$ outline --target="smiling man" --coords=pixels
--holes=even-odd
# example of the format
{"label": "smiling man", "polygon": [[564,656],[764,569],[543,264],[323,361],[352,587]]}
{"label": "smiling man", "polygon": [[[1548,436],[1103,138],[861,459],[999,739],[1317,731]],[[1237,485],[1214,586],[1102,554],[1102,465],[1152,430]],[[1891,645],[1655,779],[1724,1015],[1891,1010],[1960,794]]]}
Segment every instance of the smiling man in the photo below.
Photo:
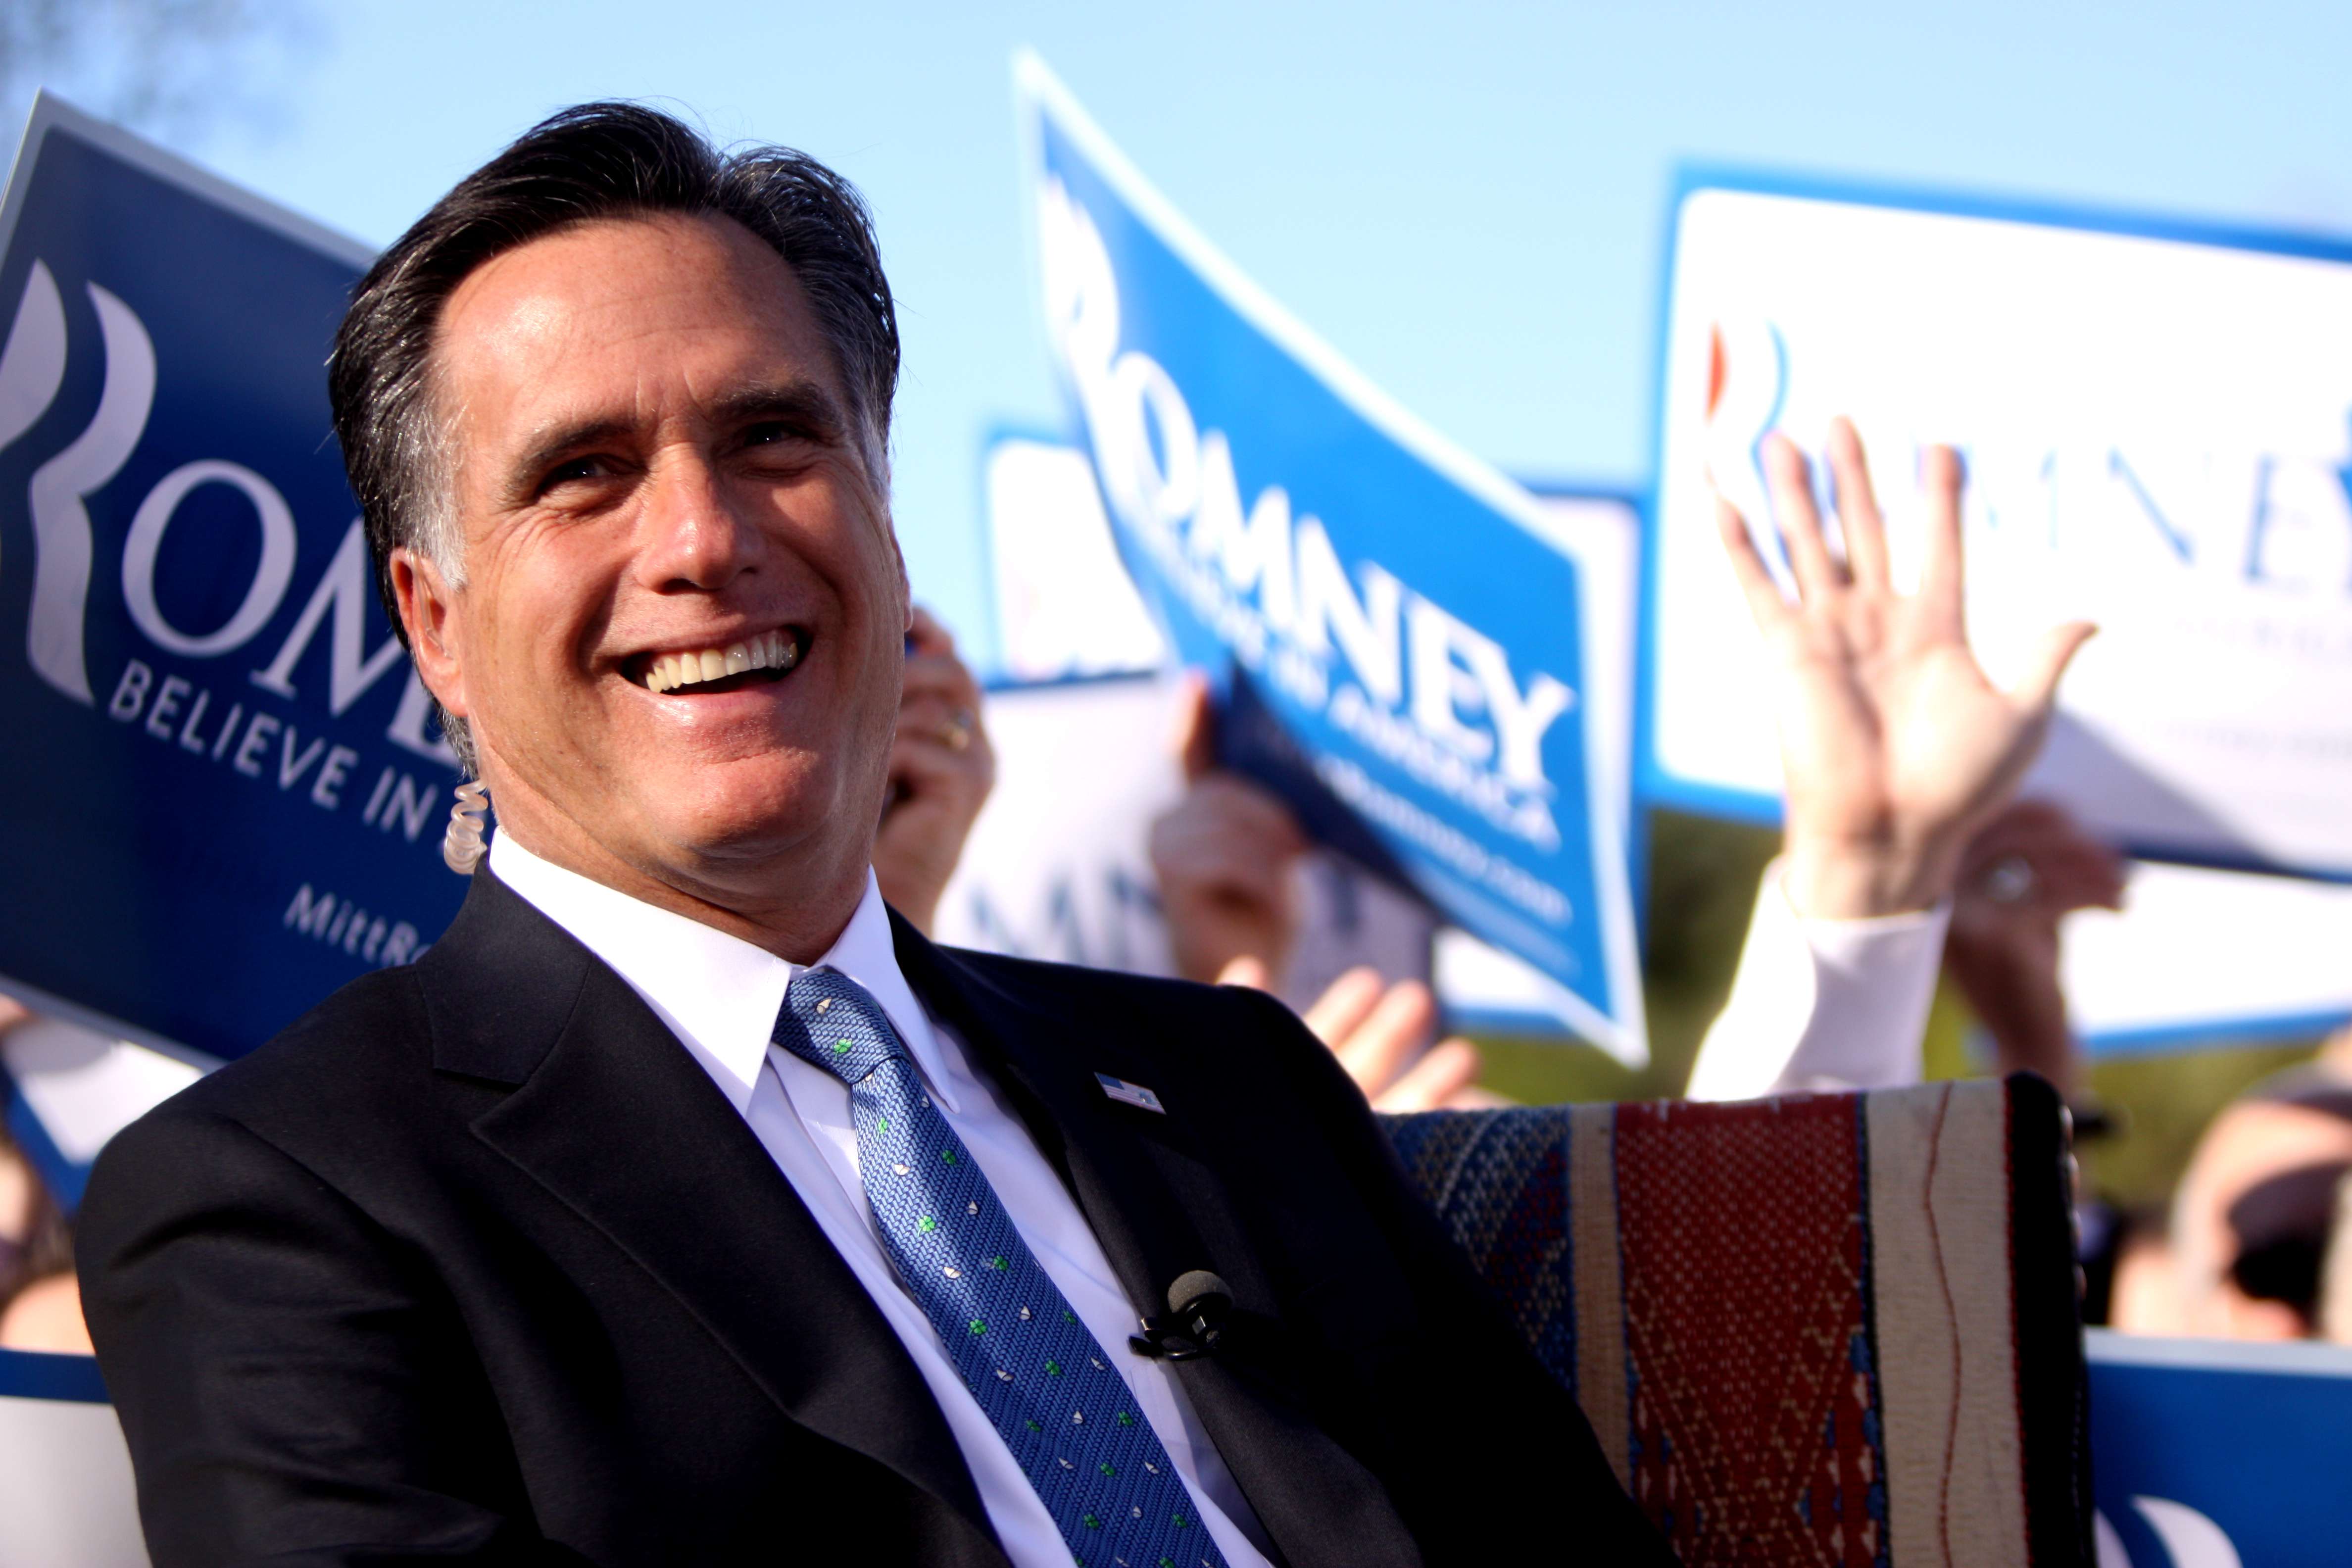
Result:
{"label": "smiling man", "polygon": [[[429,368],[447,405],[448,475],[387,474],[389,582],[424,678],[465,730],[507,836],[567,871],[784,955],[823,953],[861,900],[898,712],[909,595],[888,517],[874,405],[889,388],[855,387],[835,365],[820,309],[875,310],[878,297],[821,300],[779,258],[779,249],[729,216],[656,210],[629,218],[572,225],[482,261],[446,297]],[[413,540],[395,520],[437,481],[436,514]],[[340,390],[366,396],[357,326]]]}
{"label": "smiling man", "polygon": [[884,907],[868,865],[886,797],[911,608],[887,508],[887,429],[898,354],[891,299],[859,199],[821,165],[775,148],[721,153],[663,114],[600,104],[553,118],[457,187],[387,252],[358,289],[331,368],[338,427],[384,589],[454,744],[491,791],[499,830],[457,922],[417,964],[373,975],[117,1138],[91,1182],[80,1240],[91,1327],[131,1446],[156,1563],[912,1563],[1152,1568],[1670,1561],[1615,1482],[1577,1408],[1540,1369],[1404,1182],[1360,1094],[1297,1020],[1258,994],[1063,970],[935,949]]}
{"label": "smiling man", "polygon": [[[417,963],[374,973],[115,1138],[81,1208],[79,1255],[90,1329],[133,1456],[150,1549],[157,1564],[819,1563],[1213,1568],[1670,1563],[1583,1422],[1412,1192],[1360,1094],[1298,1020],[1265,996],[939,950],[884,906],[873,872],[914,619],[888,512],[887,435],[899,354],[892,303],[862,204],[830,171],[776,148],[719,153],[670,117],[626,105],[587,105],[541,125],[439,201],[363,279],[333,351],[331,400],[382,584],[453,742],[496,801],[498,835],[455,923]],[[1885,944],[1932,964],[1959,850],[2024,772],[2079,628],[2063,631],[2018,694],[1994,691],[1968,654],[1959,607],[1958,466],[1948,452],[1928,463],[1932,526],[1919,594],[1895,592],[1858,444],[1843,429],[1831,448],[1850,561],[1832,556],[1794,448],[1772,452],[1801,599],[1785,604],[1735,515],[1725,538],[1786,679],[1790,905],[1836,937],[1836,964],[1795,941],[1780,1062],[1822,1066],[1811,1046],[1916,1041],[1927,1001]],[[1869,993],[1868,1029],[1820,1030],[1832,1001]]]}

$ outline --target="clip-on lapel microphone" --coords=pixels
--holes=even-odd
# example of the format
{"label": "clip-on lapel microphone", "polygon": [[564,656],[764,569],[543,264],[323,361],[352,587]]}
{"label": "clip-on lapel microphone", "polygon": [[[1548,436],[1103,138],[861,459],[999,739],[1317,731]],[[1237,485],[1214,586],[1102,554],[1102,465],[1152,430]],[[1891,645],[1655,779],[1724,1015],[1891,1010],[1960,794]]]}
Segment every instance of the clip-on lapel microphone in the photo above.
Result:
{"label": "clip-on lapel microphone", "polygon": [[1231,1288],[1219,1276],[1205,1270],[1192,1270],[1179,1277],[1168,1289],[1169,1314],[1141,1319],[1143,1333],[1130,1337],[1130,1347],[1139,1355],[1179,1362],[1213,1354],[1232,1305]]}

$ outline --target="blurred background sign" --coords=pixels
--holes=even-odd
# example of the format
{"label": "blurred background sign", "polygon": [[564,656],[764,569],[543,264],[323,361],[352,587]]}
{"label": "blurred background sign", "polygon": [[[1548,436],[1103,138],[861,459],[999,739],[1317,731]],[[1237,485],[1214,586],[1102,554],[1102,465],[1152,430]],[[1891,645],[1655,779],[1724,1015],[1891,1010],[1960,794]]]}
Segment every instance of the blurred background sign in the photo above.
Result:
{"label": "blurred background sign", "polygon": [[375,594],[327,409],[322,364],[366,250],[44,97],[35,108],[0,217],[0,729],[19,739],[0,758],[0,986],[39,1011],[161,1047],[215,1060],[248,1052],[339,985],[372,969],[410,961],[441,931],[464,891],[438,859],[439,826],[457,773]]}
{"label": "blurred background sign", "polygon": [[33,1353],[0,1349],[0,1568],[148,1568],[129,1452],[94,1360],[80,1356]]}
{"label": "blurred background sign", "polygon": [[986,441],[982,460],[982,498],[979,520],[992,590],[992,607],[998,672],[1018,682],[1157,671],[1170,662],[1166,646],[1119,559],[1090,462],[1084,449],[1059,437],[1004,433]]}
{"label": "blurred background sign", "polygon": [[38,1017],[0,1035],[0,1088],[5,1090],[7,1136],[26,1157],[60,1209],[69,1216],[78,1211],[93,1163],[103,1146],[122,1126],[201,1077],[200,1067],[58,1017]]}
{"label": "blurred background sign", "polygon": [[[940,909],[940,938],[954,944],[1158,974],[1174,973],[1147,843],[1152,818],[1176,804],[1183,786],[1171,745],[1179,720],[1172,659],[1121,562],[1086,451],[1050,435],[999,431],[983,445],[982,526],[1002,663],[989,682],[987,721],[999,760],[999,780]],[[1543,972],[1455,927],[1441,926],[1424,901],[1327,849],[1314,850],[1300,869],[1300,949],[1277,992],[1303,1010],[1343,968],[1369,963],[1391,978],[1423,978],[1433,984],[1450,1026],[1556,1039],[1580,1035],[1576,1002]],[[1631,683],[1641,512],[1623,493],[1549,486],[1537,499],[1583,541],[1595,709],[1610,716],[1593,726],[1600,772],[1616,795],[1619,822],[1631,825]],[[1647,1062],[1638,1041],[1595,1041],[1628,1068]],[[1623,851],[1638,877],[1638,837]]]}
{"label": "blurred background sign", "polygon": [[1127,565],[1179,658],[1211,670],[1222,688],[1221,758],[1281,795],[1316,837],[1420,892],[1451,920],[1551,976],[1584,1037],[1631,1051],[1643,1037],[1624,834],[1592,726],[1608,721],[1592,688],[1575,535],[1524,490],[1419,424],[1285,314],[1167,207],[1030,57],[1018,76],[1035,161],[1034,198],[1049,334]]}
{"label": "blurred background sign", "polygon": [[2267,1043],[2324,1035],[2352,1017],[2352,888],[2328,882],[2139,861],[2130,868],[2124,910],[2084,910],[2066,918],[2060,970],[2072,1019],[2085,1047],[2096,1056],[2119,1056],[2185,1050],[2217,1042]]}
{"label": "blurred background sign", "polygon": [[2087,1349],[2095,1457],[2097,1568],[2319,1568],[2340,1563],[2352,1521],[2344,1478],[2352,1466],[2352,1430],[2344,1420],[2347,1394],[2352,1394],[2352,1353],[2342,1347],[2142,1338],[2094,1330]]}
{"label": "blurred background sign", "polygon": [[2147,857],[2352,879],[2352,246],[2291,237],[1851,193],[1793,182],[1688,176],[1677,195],[1666,307],[1656,534],[1646,647],[1650,703],[1644,786],[1660,802],[1769,818],[1777,809],[1778,765],[1763,661],[1716,535],[1710,472],[1785,574],[1758,466],[1760,437],[1776,426],[1817,454],[1831,417],[1851,413],[1864,437],[1899,574],[1916,569],[1919,516],[1914,471],[1922,443],[1949,441],[1965,452],[1970,635],[1997,679],[2017,669],[2045,627],[2080,616],[2103,627],[2067,677],[2058,726],[2027,791],[2061,800],[2092,828]]}
{"label": "blurred background sign", "polygon": [[1145,673],[1088,679],[992,684],[986,689],[984,721],[997,760],[997,780],[940,902],[934,934],[942,942],[1028,958],[1167,976],[1175,971],[1146,843],[1151,819],[1178,802],[1184,784],[1171,743],[1177,720],[1176,682],[1169,678]]}

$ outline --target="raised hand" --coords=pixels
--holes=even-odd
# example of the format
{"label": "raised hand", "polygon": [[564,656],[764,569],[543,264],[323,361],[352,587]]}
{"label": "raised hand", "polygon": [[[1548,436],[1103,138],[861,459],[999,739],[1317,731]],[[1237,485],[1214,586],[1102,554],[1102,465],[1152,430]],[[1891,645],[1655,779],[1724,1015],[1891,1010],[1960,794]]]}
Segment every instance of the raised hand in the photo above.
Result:
{"label": "raised hand", "polygon": [[1738,510],[1717,497],[1723,543],[1779,677],[1778,717],[1786,779],[1785,889],[1798,910],[1811,917],[1856,918],[1931,908],[1949,892],[1967,841],[2010,797],[2036,756],[2049,724],[2058,682],[2074,652],[2095,628],[2084,622],[2053,627],[2022,680],[2007,692],[1990,684],[1968,647],[1964,622],[1960,460],[1948,447],[1928,448],[1921,475],[1927,503],[1924,560],[1917,593],[1901,595],[1891,584],[1885,528],[1853,426],[1843,418],[1832,422],[1827,447],[1845,558],[1833,554],[1825,538],[1803,453],[1778,433],[1767,439],[1767,480],[1800,595],[1791,604],[1769,573]]}

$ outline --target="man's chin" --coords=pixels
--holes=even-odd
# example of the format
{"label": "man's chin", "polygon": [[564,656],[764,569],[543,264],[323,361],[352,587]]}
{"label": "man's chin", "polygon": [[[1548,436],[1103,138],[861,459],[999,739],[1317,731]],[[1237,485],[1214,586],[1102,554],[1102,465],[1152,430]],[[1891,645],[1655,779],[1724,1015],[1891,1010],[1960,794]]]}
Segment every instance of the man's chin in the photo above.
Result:
{"label": "man's chin", "polygon": [[[835,862],[858,860],[858,846],[870,841],[871,825],[880,816],[878,800],[870,812],[858,813],[840,805],[840,793],[831,789],[721,788],[658,811],[660,840],[672,847],[678,870],[689,876],[755,883],[807,875],[825,876]],[[863,833],[846,832],[853,821],[866,824]]]}

